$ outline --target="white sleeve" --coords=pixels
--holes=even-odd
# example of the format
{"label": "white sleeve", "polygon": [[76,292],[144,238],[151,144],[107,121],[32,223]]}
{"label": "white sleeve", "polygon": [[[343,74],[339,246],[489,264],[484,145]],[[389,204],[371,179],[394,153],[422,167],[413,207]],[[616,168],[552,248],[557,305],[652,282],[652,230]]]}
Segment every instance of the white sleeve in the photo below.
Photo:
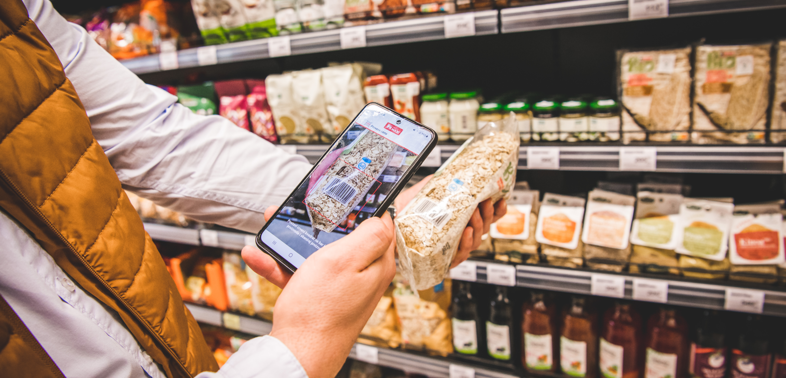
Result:
{"label": "white sleeve", "polygon": [[153,201],[195,219],[253,232],[258,231],[264,223],[263,214],[266,207],[281,204],[311,167],[302,156],[289,154],[218,116],[198,116],[176,102],[177,98],[156,87],[147,85],[94,42],[84,29],[67,21],[54,10],[49,0],[23,0],[30,16],[55,50],[90,119],[93,135],[102,147],[125,188]]}
{"label": "white sleeve", "polygon": [[268,377],[275,378],[308,378],[307,374],[295,357],[283,343],[271,336],[265,336],[252,339],[242,345],[238,352],[233,354],[217,373],[206,372],[199,374],[194,378],[264,378]]}

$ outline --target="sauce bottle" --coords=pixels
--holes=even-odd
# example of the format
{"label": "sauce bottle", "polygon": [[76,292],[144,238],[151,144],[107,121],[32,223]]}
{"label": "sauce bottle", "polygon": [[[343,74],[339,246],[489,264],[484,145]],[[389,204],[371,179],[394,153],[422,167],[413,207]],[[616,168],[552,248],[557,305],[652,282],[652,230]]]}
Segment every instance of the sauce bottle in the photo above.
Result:
{"label": "sauce bottle", "polygon": [[477,310],[477,305],[470,291],[470,283],[458,281],[456,294],[453,299],[451,309],[453,315],[452,322],[453,340],[454,348],[457,353],[472,355],[477,355],[478,347],[478,330],[479,318]]}
{"label": "sauce bottle", "polygon": [[731,354],[730,367],[730,378],[764,378],[769,377],[772,357],[769,351],[769,342],[768,337],[763,326],[761,317],[757,315],[747,315],[737,339],[737,343]]}
{"label": "sauce bottle", "polygon": [[570,305],[563,311],[562,322],[562,329],[560,343],[560,363],[563,374],[572,377],[580,377],[595,378],[597,371],[597,349],[598,341],[596,316],[588,307],[588,301],[586,297],[572,296]]}
{"label": "sauce bottle", "polygon": [[556,349],[558,345],[556,317],[556,310],[554,304],[547,301],[544,293],[539,291],[531,291],[529,300],[523,304],[523,318],[522,322],[523,340],[522,364],[529,372],[548,371],[556,371]]}
{"label": "sauce bottle", "polygon": [[531,108],[532,120],[532,131],[531,140],[538,142],[552,142],[559,139],[559,125],[560,105],[555,99],[544,99],[533,104]]}
{"label": "sauce bottle", "polygon": [[511,356],[511,347],[513,344],[511,340],[512,318],[512,311],[509,299],[507,295],[507,288],[503,286],[496,286],[495,298],[490,303],[490,314],[489,319],[486,323],[486,341],[489,356],[495,359],[506,361],[510,360]]}
{"label": "sauce bottle", "polygon": [[413,73],[393,75],[390,79],[390,88],[392,99],[393,109],[397,112],[409,118],[419,122],[420,120],[419,104],[421,90],[419,78]]}
{"label": "sauce bottle", "polygon": [[561,103],[560,108],[559,129],[560,135],[559,140],[570,142],[586,141],[589,136],[588,132],[589,128],[589,120],[587,116],[587,106],[586,102],[580,99],[571,99]]}
{"label": "sauce bottle", "polygon": [[647,326],[647,333],[645,367],[644,378],[685,378],[688,354],[687,335],[687,326],[685,321],[674,309],[663,307],[650,317]]}
{"label": "sauce bottle", "polygon": [[643,346],[643,341],[641,325],[641,318],[638,312],[627,303],[615,302],[613,307],[607,310],[603,319],[599,350],[599,365],[601,375],[605,378],[639,378],[642,368],[642,364],[640,352]]}
{"label": "sauce bottle", "polygon": [[385,75],[374,75],[366,78],[364,84],[364,91],[366,99],[368,103],[375,102],[390,108],[391,104],[390,87],[388,79]]}
{"label": "sauce bottle", "polygon": [[689,374],[691,378],[724,378],[726,371],[727,348],[724,329],[720,315],[717,311],[704,310],[696,327],[694,339],[690,346],[690,355],[688,369]]}

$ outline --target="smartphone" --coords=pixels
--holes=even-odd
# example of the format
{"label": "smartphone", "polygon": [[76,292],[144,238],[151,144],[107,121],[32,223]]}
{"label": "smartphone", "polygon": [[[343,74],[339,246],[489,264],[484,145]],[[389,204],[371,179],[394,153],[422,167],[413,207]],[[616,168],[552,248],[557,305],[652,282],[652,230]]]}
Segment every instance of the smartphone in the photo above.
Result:
{"label": "smartphone", "polygon": [[263,251],[271,256],[282,266],[294,273],[308,257],[324,246],[347,235],[366,219],[382,215],[437,143],[436,133],[427,127],[379,104],[367,104],[330,146],[325,153],[256,236],[256,244]]}

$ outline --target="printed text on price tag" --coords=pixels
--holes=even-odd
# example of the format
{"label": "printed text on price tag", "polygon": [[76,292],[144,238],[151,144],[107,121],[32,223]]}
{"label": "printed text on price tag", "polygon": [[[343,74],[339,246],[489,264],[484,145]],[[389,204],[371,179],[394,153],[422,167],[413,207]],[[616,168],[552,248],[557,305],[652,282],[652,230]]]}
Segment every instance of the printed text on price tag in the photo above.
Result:
{"label": "printed text on price tag", "polygon": [[666,303],[668,299],[668,283],[664,281],[642,279],[634,278],[633,282],[632,299],[637,300],[662,303]]}
{"label": "printed text on price tag", "polygon": [[475,378],[475,370],[471,368],[465,366],[450,364],[449,367],[449,378]]}
{"label": "printed text on price tag", "polygon": [[168,52],[160,52],[159,57],[160,70],[164,71],[167,70],[173,70],[179,68],[178,59],[178,55],[176,51],[172,51]]}
{"label": "printed text on price tag", "polygon": [[475,36],[475,30],[474,13],[461,13],[463,14],[448,15],[444,16],[444,22],[445,38],[451,38],[469,36]]}
{"label": "printed text on price tag", "polygon": [[591,294],[594,295],[611,297],[620,298],[624,297],[625,280],[624,277],[618,276],[598,274],[593,274],[591,278]]}
{"label": "printed text on price tag", "polygon": [[366,47],[366,31],[365,26],[359,26],[355,27],[351,27],[345,28],[340,29],[340,44],[342,49],[359,48]]}
{"label": "printed text on price tag", "polygon": [[222,323],[224,328],[235,330],[240,330],[240,316],[230,313],[222,313]]}
{"label": "printed text on price tag", "polygon": [[656,148],[648,147],[621,147],[619,153],[619,169],[622,171],[655,171],[657,162],[657,152]]}
{"label": "printed text on price tag", "polygon": [[760,291],[728,288],[727,287],[725,297],[725,303],[724,308],[728,310],[755,313],[762,313],[765,297],[765,293]]}
{"label": "printed text on price tag", "polygon": [[633,20],[655,18],[661,18],[668,17],[668,0],[628,0],[629,14],[629,20]]}
{"label": "printed text on price tag", "polygon": [[287,56],[291,55],[290,36],[282,36],[280,37],[276,37],[268,38],[268,52],[270,57],[274,57]]}
{"label": "printed text on price tag", "polygon": [[197,58],[199,66],[213,65],[217,64],[217,47],[213,45],[209,45],[211,46],[206,46],[197,48]]}
{"label": "printed text on price tag", "polygon": [[214,247],[219,247],[218,236],[218,232],[214,230],[202,229],[200,232],[200,236],[201,244],[205,246]]}
{"label": "printed text on price tag", "polygon": [[477,264],[473,261],[465,261],[460,264],[454,268],[450,270],[450,278],[453,279],[472,282],[477,282]]}
{"label": "printed text on price tag", "polygon": [[495,284],[505,286],[516,286],[516,270],[514,266],[498,264],[489,264],[486,266],[487,278],[487,282],[490,284]]}
{"label": "printed text on price tag", "polygon": [[560,155],[558,147],[527,147],[527,169],[536,169],[557,170],[560,166]]}
{"label": "printed text on price tag", "polygon": [[379,363],[378,354],[378,350],[377,348],[361,344],[356,344],[356,359],[365,362],[375,365]]}
{"label": "printed text on price tag", "polygon": [[438,167],[442,165],[441,158],[441,149],[439,146],[435,146],[434,148],[426,158],[421,165],[423,167]]}

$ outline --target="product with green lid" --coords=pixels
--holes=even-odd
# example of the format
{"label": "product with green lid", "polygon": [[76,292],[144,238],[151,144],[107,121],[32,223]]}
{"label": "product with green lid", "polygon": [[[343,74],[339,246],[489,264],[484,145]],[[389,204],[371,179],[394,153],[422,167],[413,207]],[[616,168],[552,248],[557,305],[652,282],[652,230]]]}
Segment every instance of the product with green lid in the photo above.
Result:
{"label": "product with green lid", "polygon": [[455,92],[450,94],[449,116],[450,124],[450,137],[455,141],[463,142],[471,137],[477,130],[477,115],[480,105],[477,99],[477,92],[473,91],[469,92]]}
{"label": "product with green lid", "polygon": [[587,103],[580,99],[571,99],[560,103],[560,110],[559,126],[560,134],[560,140],[571,142],[585,141],[589,138],[588,131],[589,127],[587,113]]}
{"label": "product with green lid", "polygon": [[618,102],[613,99],[605,97],[600,97],[589,103],[589,140],[605,142],[620,140],[620,110]]}
{"label": "product with green lid", "polygon": [[495,122],[501,120],[503,117],[502,108],[502,104],[495,102],[489,102],[481,105],[478,111],[477,122],[477,126],[479,130],[488,122]]}
{"label": "product with green lid", "polygon": [[421,122],[425,125],[433,129],[437,134],[439,141],[447,141],[450,137],[450,129],[448,115],[448,102],[446,93],[438,93],[436,94],[427,94],[422,96],[422,103],[420,108],[421,118]]}
{"label": "product with green lid", "polygon": [[515,114],[518,127],[522,142],[529,142],[531,138],[531,117],[529,113],[530,105],[526,100],[519,100],[505,105],[504,110],[505,113],[513,112]]}
{"label": "product with green lid", "polygon": [[545,99],[532,104],[532,140],[537,141],[556,141],[559,137],[559,125],[560,105],[555,99]]}

